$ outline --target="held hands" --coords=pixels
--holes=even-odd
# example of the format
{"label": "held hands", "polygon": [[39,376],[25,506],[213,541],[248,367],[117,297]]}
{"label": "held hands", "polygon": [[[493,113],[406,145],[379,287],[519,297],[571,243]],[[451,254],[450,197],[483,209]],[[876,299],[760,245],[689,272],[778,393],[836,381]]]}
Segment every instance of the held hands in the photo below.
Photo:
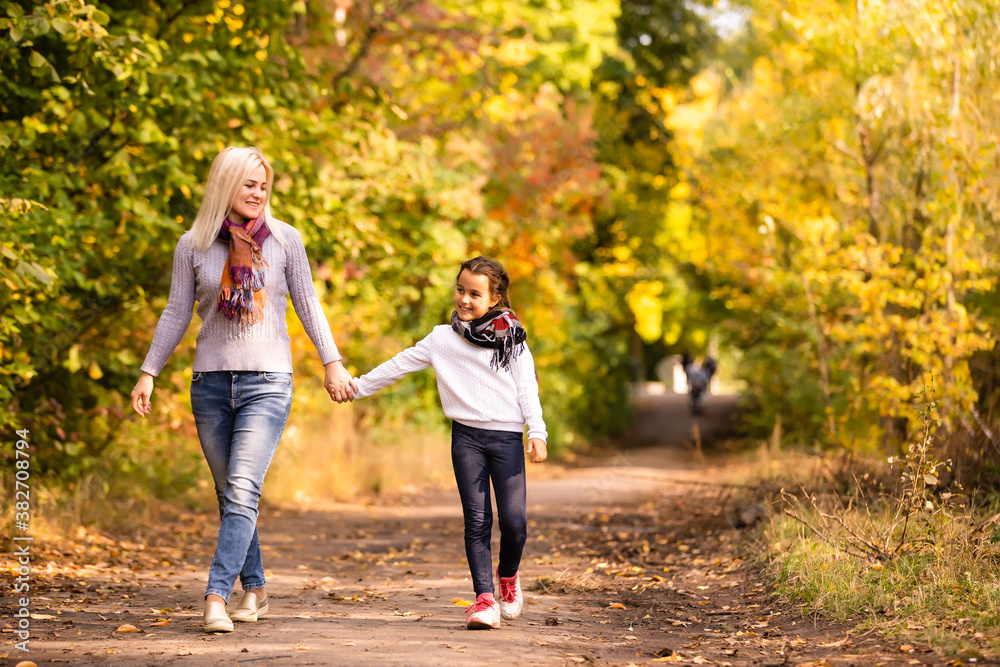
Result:
{"label": "held hands", "polygon": [[536,438],[532,438],[528,440],[527,449],[528,454],[534,454],[531,458],[531,462],[538,463],[547,459],[547,445],[543,440]]}
{"label": "held hands", "polygon": [[329,363],[325,367],[325,374],[324,385],[330,395],[331,399],[339,403],[349,402],[353,400],[358,390],[354,380],[344,366],[341,360]]}
{"label": "held hands", "polygon": [[133,390],[131,394],[131,405],[134,411],[141,416],[144,417],[151,412],[151,396],[153,389],[153,376],[147,373],[143,372]]}

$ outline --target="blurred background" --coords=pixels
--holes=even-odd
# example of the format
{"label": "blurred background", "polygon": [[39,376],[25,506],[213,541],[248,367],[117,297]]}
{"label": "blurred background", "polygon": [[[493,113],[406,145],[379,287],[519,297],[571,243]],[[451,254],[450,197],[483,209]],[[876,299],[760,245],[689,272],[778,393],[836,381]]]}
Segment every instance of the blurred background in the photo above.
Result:
{"label": "blurred background", "polygon": [[[1000,44],[997,3],[936,0],[895,2],[634,0],[314,0],[135,0],[108,2],[65,0],[44,3],[0,1],[0,407],[7,430],[30,428],[36,496],[65,524],[142,521],[160,498],[195,505],[214,502],[191,418],[188,391],[198,317],[157,382],[149,418],[131,416],[127,401],[167,296],[174,245],[194,218],[212,159],[225,145],[259,145],[276,169],[273,213],[302,231],[323,305],[352,373],[362,374],[449,320],[453,279],[461,260],[483,253],[500,259],[512,275],[512,303],[530,333],[553,455],[564,460],[619,436],[629,424],[634,393],[664,379],[663,361],[683,352],[717,358],[723,388],[741,393],[744,436],[822,452],[882,458],[902,452],[919,427],[919,410],[932,409],[939,456],[959,474],[995,488],[998,461],[998,209],[1000,197],[996,79]],[[447,431],[430,371],[409,378],[370,400],[338,407],[325,395],[317,353],[289,308],[297,387],[291,418],[264,496],[271,500],[347,499],[451,482]],[[13,470],[13,434],[2,442],[5,470]]]}

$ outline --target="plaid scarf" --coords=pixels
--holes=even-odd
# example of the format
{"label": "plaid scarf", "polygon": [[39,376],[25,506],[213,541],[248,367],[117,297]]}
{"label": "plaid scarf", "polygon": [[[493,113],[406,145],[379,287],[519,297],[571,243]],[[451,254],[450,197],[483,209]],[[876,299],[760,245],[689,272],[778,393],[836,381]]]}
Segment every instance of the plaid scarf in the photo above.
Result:
{"label": "plaid scarf", "polygon": [[229,244],[229,254],[223,271],[217,306],[220,312],[229,319],[251,324],[259,323],[263,316],[263,308],[266,302],[264,290],[266,261],[262,257],[261,245],[271,233],[262,215],[252,222],[247,221],[242,225],[233,224],[228,218],[223,221],[218,238]]}
{"label": "plaid scarf", "polygon": [[473,344],[482,347],[494,349],[491,361],[491,368],[497,372],[502,368],[509,371],[509,363],[518,357],[524,346],[527,336],[524,328],[512,310],[497,308],[488,312],[481,318],[471,321],[460,320],[456,311],[452,311],[451,324],[454,331]]}

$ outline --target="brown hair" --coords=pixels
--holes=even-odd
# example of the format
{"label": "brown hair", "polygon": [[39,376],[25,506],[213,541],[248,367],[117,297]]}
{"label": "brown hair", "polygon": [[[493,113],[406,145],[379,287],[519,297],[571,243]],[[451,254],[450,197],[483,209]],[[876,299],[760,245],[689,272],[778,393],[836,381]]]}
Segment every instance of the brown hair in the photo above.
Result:
{"label": "brown hair", "polygon": [[456,280],[461,276],[462,271],[467,270],[471,273],[478,275],[485,275],[489,280],[491,296],[499,298],[497,306],[513,310],[509,300],[509,277],[506,271],[500,263],[493,259],[482,256],[464,261],[461,265]]}

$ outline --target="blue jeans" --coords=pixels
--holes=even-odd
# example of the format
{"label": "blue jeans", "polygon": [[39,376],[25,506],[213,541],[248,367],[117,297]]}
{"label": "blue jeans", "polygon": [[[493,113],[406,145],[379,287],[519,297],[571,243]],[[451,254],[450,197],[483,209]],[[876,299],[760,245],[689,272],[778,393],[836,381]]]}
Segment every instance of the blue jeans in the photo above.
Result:
{"label": "blue jeans", "polygon": [[476,595],[494,592],[492,565],[491,540],[493,521],[490,493],[490,479],[495,491],[501,538],[498,570],[501,577],[511,577],[517,573],[527,536],[526,491],[523,433],[478,429],[453,421],[452,428],[452,460],[463,508],[466,552]]}
{"label": "blue jeans", "polygon": [[200,442],[213,477],[221,519],[216,551],[211,565],[206,593],[218,595],[228,602],[238,576],[245,591],[265,587],[263,563],[256,525],[262,484],[285,427],[292,400],[292,378],[290,373],[221,371],[192,374],[191,403]]}

